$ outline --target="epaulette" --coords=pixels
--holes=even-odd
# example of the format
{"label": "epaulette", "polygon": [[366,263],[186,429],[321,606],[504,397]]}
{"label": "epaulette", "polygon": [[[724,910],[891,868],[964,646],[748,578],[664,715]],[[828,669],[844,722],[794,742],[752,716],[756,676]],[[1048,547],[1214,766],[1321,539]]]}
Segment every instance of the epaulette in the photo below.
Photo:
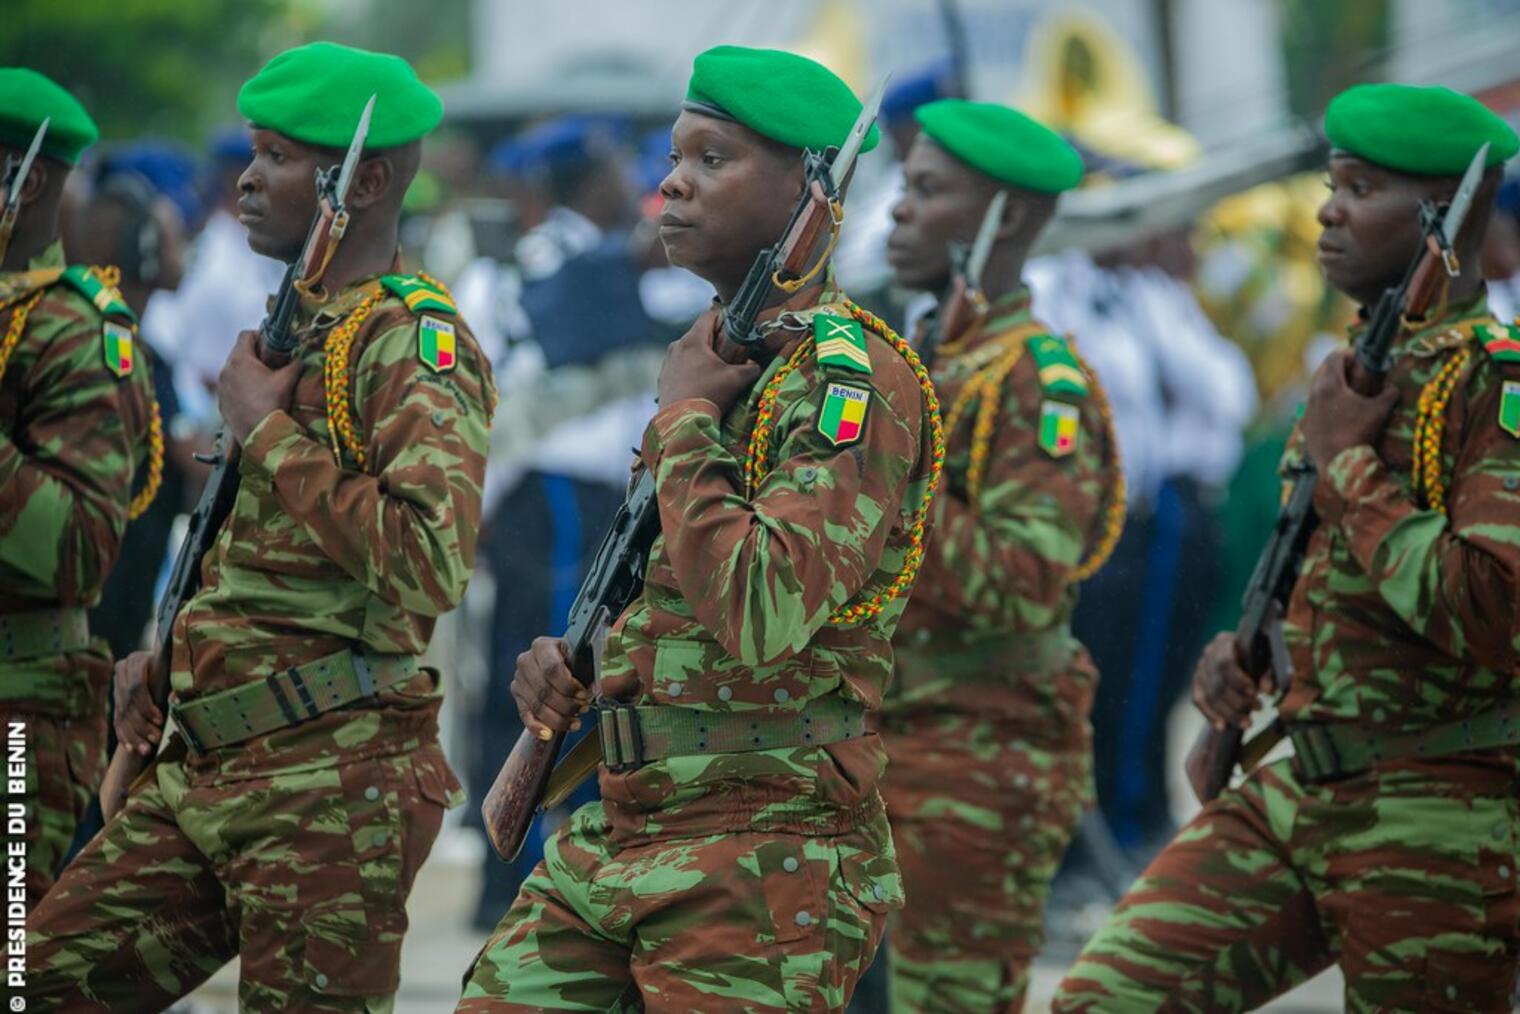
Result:
{"label": "epaulette", "polygon": [[61,279],[87,298],[103,316],[120,317],[132,324],[136,323],[135,315],[122,298],[115,286],[104,281],[97,270],[85,265],[71,265],[62,272]]}
{"label": "epaulette", "polygon": [[1044,397],[1071,400],[1085,398],[1089,392],[1088,382],[1069,343],[1064,337],[1050,334],[1041,334],[1029,339],[1026,347],[1035,362]]}
{"label": "epaulette", "polygon": [[870,376],[872,371],[865,335],[861,324],[853,319],[825,313],[817,313],[812,318],[816,362],[820,367],[840,369]]}
{"label": "epaulette", "polygon": [[1491,326],[1486,324],[1474,326],[1473,333],[1483,346],[1490,359],[1501,365],[1509,365],[1520,364],[1520,328],[1514,323],[1503,325],[1496,322]]}
{"label": "epaulette", "polygon": [[434,312],[458,315],[457,307],[449,292],[442,284],[419,275],[384,275],[380,280],[383,286],[399,297],[414,314]]}

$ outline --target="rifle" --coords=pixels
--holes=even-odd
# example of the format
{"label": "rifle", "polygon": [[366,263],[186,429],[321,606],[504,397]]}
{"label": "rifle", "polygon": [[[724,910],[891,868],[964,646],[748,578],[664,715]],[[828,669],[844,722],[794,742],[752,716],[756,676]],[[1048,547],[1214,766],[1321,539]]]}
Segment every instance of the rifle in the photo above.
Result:
{"label": "rifle", "polygon": [[[1280,700],[1291,684],[1293,674],[1283,635],[1283,618],[1311,536],[1318,522],[1311,504],[1318,473],[1307,459],[1291,468],[1289,489],[1270,538],[1257,562],[1243,598],[1241,619],[1234,633],[1235,649],[1247,674],[1257,683],[1270,670]],[[1430,202],[1421,202],[1418,210],[1425,242],[1398,286],[1383,291],[1356,346],[1348,381],[1363,396],[1373,396],[1381,389],[1391,365],[1390,349],[1408,321],[1423,319],[1445,277],[1455,277],[1461,272],[1452,245],[1461,229],[1482,176],[1489,147],[1486,143],[1474,156],[1443,218]],[[1234,724],[1221,731],[1208,725],[1193,744],[1185,763],[1188,780],[1202,804],[1214,799],[1228,783],[1237,762],[1247,772],[1282,738],[1277,725],[1242,746],[1243,731]]]}
{"label": "rifle", "polygon": [[21,193],[32,166],[38,154],[50,124],[50,116],[39,125],[27,150],[22,157],[8,156],[3,183],[5,197],[3,207],[0,211],[0,260],[4,259],[19,214]]}
{"label": "rifle", "polygon": [[[238,448],[225,427],[218,432],[213,453],[195,457],[212,467],[174,561],[168,583],[156,609],[152,661],[148,675],[150,696],[161,712],[167,715],[173,626],[180,611],[201,585],[201,562],[214,543],[233,506],[239,488]],[[259,327],[259,357],[267,365],[274,368],[288,363],[298,344],[291,325],[301,294],[313,292],[348,227],[347,196],[367,135],[376,99],[370,96],[341,165],[316,172],[318,209],[299,257],[287,267],[272,308]],[[107,819],[124,805],[135,780],[148,768],[153,759],[117,744],[100,790],[101,809]]]}
{"label": "rifle", "polygon": [[[742,349],[754,348],[764,337],[756,328],[757,316],[779,291],[793,291],[820,269],[827,253],[808,271],[808,257],[825,230],[838,230],[844,182],[875,119],[886,83],[882,82],[837,150],[803,151],[805,189],[779,242],[762,250],[721,317],[724,336]],[[609,627],[642,591],[646,561],[660,527],[654,477],[642,468],[600,545],[570,611],[565,636],[572,674],[583,686],[592,687],[597,677],[599,653]],[[599,734],[595,731],[583,738],[559,766],[555,766],[567,734],[560,730],[544,741],[524,730],[498,773],[481,807],[483,822],[494,850],[506,862],[516,858],[536,815],[557,805],[596,768],[601,756]]]}
{"label": "rifle", "polygon": [[934,325],[917,351],[925,369],[929,369],[945,336],[950,333],[959,334],[970,320],[987,313],[988,301],[981,288],[982,275],[1006,207],[1007,191],[999,191],[990,200],[972,244],[952,243],[950,247],[951,279],[939,304]]}

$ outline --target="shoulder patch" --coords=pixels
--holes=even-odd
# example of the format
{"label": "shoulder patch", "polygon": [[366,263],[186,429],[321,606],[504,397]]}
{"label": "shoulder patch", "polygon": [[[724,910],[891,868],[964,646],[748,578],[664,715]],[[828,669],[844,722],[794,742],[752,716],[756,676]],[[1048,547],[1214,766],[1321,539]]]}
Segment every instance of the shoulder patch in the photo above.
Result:
{"label": "shoulder patch", "polygon": [[835,447],[845,447],[857,442],[863,437],[871,396],[870,388],[839,382],[827,382],[824,399],[819,413],[817,427],[820,433]]}
{"label": "shoulder patch", "polygon": [[812,317],[817,365],[828,367],[839,367],[869,376],[872,372],[865,336],[861,325],[856,320],[818,312]]}
{"label": "shoulder patch", "polygon": [[1483,345],[1490,358],[1498,364],[1511,364],[1520,363],[1520,328],[1513,324],[1503,325],[1497,323],[1493,325],[1478,325],[1473,328],[1473,333]]}
{"label": "shoulder patch", "polygon": [[1088,382],[1069,343],[1064,337],[1048,334],[1041,334],[1028,339],[1027,348],[1035,362],[1042,391],[1046,398],[1080,399],[1086,397],[1089,392]]}
{"label": "shoulder patch", "polygon": [[1080,408],[1067,402],[1048,400],[1042,401],[1038,433],[1038,443],[1042,450],[1052,458],[1064,458],[1076,450],[1080,428]]}
{"label": "shoulder patch", "polygon": [[95,269],[84,265],[72,265],[63,271],[61,279],[86,297],[102,315],[121,317],[132,323],[136,323],[136,317],[123,300],[115,287],[104,282]]}
{"label": "shoulder patch", "polygon": [[426,313],[420,316],[418,331],[418,354],[421,361],[436,373],[448,372],[454,369],[457,362],[457,345],[455,325],[451,322]]}
{"label": "shoulder patch", "polygon": [[135,349],[132,329],[108,319],[103,322],[102,333],[103,358],[108,369],[119,379],[129,376],[133,371],[135,360]]}
{"label": "shoulder patch", "polygon": [[1513,437],[1520,438],[1520,380],[1502,380],[1499,412],[1499,426]]}
{"label": "shoulder patch", "polygon": [[451,295],[443,285],[414,275],[387,275],[380,279],[383,286],[399,297],[412,312],[419,315],[428,312],[442,313],[454,315],[458,312]]}

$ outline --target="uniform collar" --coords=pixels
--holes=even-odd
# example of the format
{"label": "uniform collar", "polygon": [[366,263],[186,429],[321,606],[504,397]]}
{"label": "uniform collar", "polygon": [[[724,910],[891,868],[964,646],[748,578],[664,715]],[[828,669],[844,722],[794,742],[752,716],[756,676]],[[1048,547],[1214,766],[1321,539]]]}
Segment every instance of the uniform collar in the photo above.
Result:
{"label": "uniform collar", "polygon": [[[1023,283],[991,302],[986,312],[959,336],[945,336],[942,352],[948,357],[960,355],[973,350],[1017,327],[1027,324],[1033,319],[1031,290]],[[937,308],[936,313],[943,311]]]}
{"label": "uniform collar", "polygon": [[27,270],[31,271],[65,267],[66,263],[61,238],[48,246],[28,263]]}

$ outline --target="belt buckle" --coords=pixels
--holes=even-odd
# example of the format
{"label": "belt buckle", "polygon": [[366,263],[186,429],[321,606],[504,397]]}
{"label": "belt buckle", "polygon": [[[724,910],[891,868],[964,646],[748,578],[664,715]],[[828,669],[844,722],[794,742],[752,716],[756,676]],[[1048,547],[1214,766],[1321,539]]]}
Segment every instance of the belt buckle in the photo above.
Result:
{"label": "belt buckle", "polygon": [[642,746],[635,707],[615,702],[603,702],[598,705],[598,724],[601,740],[603,765],[611,772],[620,772],[637,769],[642,766]]}
{"label": "belt buckle", "polygon": [[1294,758],[1300,774],[1307,781],[1318,783],[1329,781],[1340,776],[1342,763],[1328,727],[1320,722],[1294,723],[1290,733],[1294,746]]}
{"label": "belt buckle", "polygon": [[169,708],[170,716],[175,722],[176,727],[193,751],[198,754],[204,754],[208,751],[190,725],[183,717],[184,710],[180,702],[175,702]]}

